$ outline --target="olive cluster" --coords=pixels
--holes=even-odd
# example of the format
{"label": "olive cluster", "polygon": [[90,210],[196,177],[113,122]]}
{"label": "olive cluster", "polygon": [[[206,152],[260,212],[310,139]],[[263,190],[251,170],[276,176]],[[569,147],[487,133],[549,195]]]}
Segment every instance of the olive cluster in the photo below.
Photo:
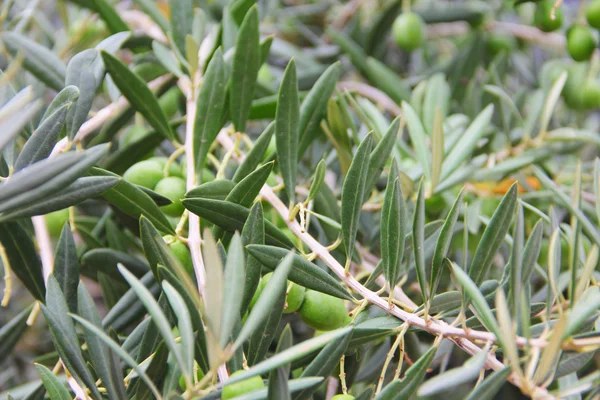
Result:
{"label": "olive cluster", "polygon": [[[327,331],[336,329],[345,326],[349,321],[349,317],[344,304],[344,300],[317,291],[311,290],[292,282],[288,281],[284,311],[285,314],[290,314],[295,312],[299,312],[300,317],[306,325],[318,331]],[[272,273],[267,273],[261,279],[249,306],[251,310],[258,299],[272,275]]]}

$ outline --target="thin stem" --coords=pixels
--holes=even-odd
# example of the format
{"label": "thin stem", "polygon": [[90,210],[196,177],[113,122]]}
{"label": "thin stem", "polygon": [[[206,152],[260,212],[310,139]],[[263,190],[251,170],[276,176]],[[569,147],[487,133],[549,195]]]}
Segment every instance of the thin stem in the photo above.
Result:
{"label": "thin stem", "polygon": [[2,300],[0,304],[1,307],[5,307],[8,306],[11,297],[12,289],[12,273],[9,260],[4,247],[0,242],[0,257],[2,261],[4,268],[4,278],[5,286]]}

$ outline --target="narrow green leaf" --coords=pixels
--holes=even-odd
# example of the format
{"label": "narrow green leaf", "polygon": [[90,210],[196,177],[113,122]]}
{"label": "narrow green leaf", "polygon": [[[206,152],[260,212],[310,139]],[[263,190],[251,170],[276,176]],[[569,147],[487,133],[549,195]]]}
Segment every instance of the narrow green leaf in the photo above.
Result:
{"label": "narrow green leaf", "polygon": [[[301,377],[319,376],[328,377],[334,370],[339,363],[347,348],[352,336],[353,335],[349,334],[333,340],[322,349],[317,356],[304,370]],[[297,400],[301,400],[310,398],[317,391],[318,387],[317,386],[295,393],[292,399]]]}
{"label": "narrow green leaf", "polygon": [[430,379],[420,386],[416,395],[425,397],[434,395],[467,382],[475,380],[479,375],[482,368],[484,368],[489,349],[486,347],[467,360],[463,366],[449,370]]}
{"label": "narrow green leaf", "polygon": [[170,31],[174,44],[182,54],[186,54],[186,36],[191,34],[194,15],[193,8],[193,2],[190,0],[169,0],[170,20]]}
{"label": "narrow green leaf", "polygon": [[424,229],[425,223],[425,205],[423,189],[423,179],[421,179],[418,190],[414,213],[413,224],[413,233],[412,237],[413,249],[417,278],[420,287],[423,303],[426,303],[428,299],[427,276],[425,268],[425,251],[424,247],[425,239]]}
{"label": "narrow green leaf", "polygon": [[[114,356],[106,345],[101,339],[88,329],[83,328],[91,361],[98,376],[102,381],[103,385],[106,389],[110,399],[117,399],[126,397],[122,373],[120,369],[116,370],[112,368],[112,362],[111,358]],[[83,283],[79,283],[77,291],[78,295],[78,307],[70,312],[75,313],[78,309],[78,315],[87,320],[101,330],[101,319],[98,313],[93,299]]]}
{"label": "narrow green leaf", "polygon": [[222,51],[219,47],[212,57],[205,72],[204,80],[199,93],[196,105],[196,111],[194,127],[193,143],[196,166],[196,171],[199,175],[204,167],[209,150],[223,124],[223,115],[225,107],[226,93],[226,82],[225,65]]}
{"label": "narrow green leaf", "polygon": [[477,314],[477,318],[500,340],[501,337],[498,325],[493,313],[491,311],[485,298],[475,283],[459,266],[450,261],[450,265],[453,275],[461,286],[463,291],[469,298]]}
{"label": "narrow green leaf", "polygon": [[364,73],[367,78],[379,89],[386,93],[395,103],[399,104],[403,101],[409,101],[411,96],[411,92],[409,84],[398,76],[397,72],[392,69],[382,62],[375,58],[371,57],[367,57],[365,65],[366,69]]}
{"label": "narrow green leaf", "polygon": [[427,136],[425,130],[419,117],[411,105],[407,102],[403,102],[402,105],[403,114],[407,124],[408,132],[416,154],[416,158],[423,170],[423,173],[427,180],[431,180],[431,173],[430,169],[431,163],[431,155],[427,145]]}
{"label": "narrow green leaf", "polygon": [[46,214],[79,204],[83,201],[99,196],[119,183],[119,179],[115,177],[83,177],[78,179],[70,185],[56,193],[45,198],[36,201],[29,205],[23,205],[12,211],[6,212],[0,215],[0,221],[8,221],[31,216]]}
{"label": "narrow green leaf", "polygon": [[64,385],[49,369],[42,365],[36,363],[35,366],[38,373],[51,400],[71,400],[71,396],[68,391]]}
{"label": "narrow green leaf", "polygon": [[496,371],[489,376],[471,392],[467,398],[467,400],[492,400],[506,382],[507,377],[508,378],[512,371],[510,367],[505,367]]}
{"label": "narrow green leaf", "polygon": [[396,118],[390,125],[387,131],[383,137],[375,147],[369,157],[369,162],[368,173],[366,181],[365,196],[364,201],[368,200],[368,196],[370,196],[372,188],[374,187],[395,146],[396,140],[400,127],[400,118]]}
{"label": "narrow green leaf", "polygon": [[365,190],[368,167],[369,156],[373,142],[373,138],[370,133],[362,142],[358,148],[349,169],[343,184],[342,190],[341,221],[343,239],[347,260],[350,260],[355,246],[355,241],[358,229],[360,212]]}
{"label": "narrow green leaf", "polygon": [[[294,254],[292,262],[292,266],[288,278],[289,280],[303,287],[346,300],[353,300],[351,294],[334,278],[325,271],[299,255]],[[262,263],[266,267],[271,270],[275,270],[280,262],[287,256],[289,250],[273,246],[251,244],[246,247],[249,254],[254,258]]]}
{"label": "narrow green leaf", "polygon": [[290,252],[278,266],[259,297],[248,317],[233,346],[235,349],[244,343],[255,330],[262,324],[269,313],[273,312],[272,308],[277,299],[283,291],[285,298],[285,292],[287,285],[287,278],[292,266],[293,252]]}
{"label": "narrow green leaf", "polygon": [[[75,55],[70,61],[67,66],[65,84],[76,86],[79,90],[80,94],[75,103],[69,110],[66,123],[67,136],[71,140],[73,139],[82,125],[85,121],[91,108],[95,93],[104,75],[104,67],[98,50],[94,49],[88,49]],[[99,67],[102,71],[102,77],[97,76]]]}
{"label": "narrow green leaf", "polygon": [[494,107],[492,103],[483,110],[477,116],[462,135],[460,142],[457,143],[447,155],[442,165],[442,171],[441,180],[443,181],[453,173],[460,165],[464,161],[472,154],[479,140],[488,126],[493,115]]}
{"label": "narrow green leaf", "polygon": [[[268,393],[267,400],[291,400],[291,397],[288,385],[288,378],[290,370],[290,365],[288,364],[271,371],[269,375]],[[292,347],[293,343],[292,329],[288,323],[283,330],[279,338],[276,350],[276,353],[280,353]]]}
{"label": "narrow green leaf", "polygon": [[230,244],[227,256],[224,273],[224,285],[223,289],[227,296],[227,301],[223,301],[222,308],[220,342],[222,347],[225,347],[229,340],[235,324],[240,318],[240,312],[243,298],[245,281],[245,270],[244,253],[241,236],[236,232],[233,237]]}
{"label": "narrow green leaf", "polygon": [[[166,217],[152,199],[142,190],[136,186],[122,179],[120,179],[118,184],[109,190],[103,193],[102,197],[128,215],[138,219],[142,214],[162,231],[167,233],[174,234],[174,230]],[[92,168],[89,173],[94,176],[106,176],[119,177],[117,175],[105,170],[98,168]]]}
{"label": "narrow green leaf", "polygon": [[261,262],[251,255],[247,247],[250,245],[264,245],[264,223],[263,210],[261,202],[256,202],[252,208],[250,214],[243,227],[241,236],[243,244],[246,248],[246,252],[245,267],[246,265],[245,276],[244,291],[242,299],[242,303],[240,311],[240,315],[244,315],[246,312],[257,288],[261,277],[261,272],[262,266]]}
{"label": "narrow green leaf", "polygon": [[521,370],[518,350],[515,338],[515,325],[513,322],[503,289],[499,287],[495,297],[496,315],[498,320],[501,337],[501,343],[507,360],[511,365],[512,369],[521,376],[523,375]]}
{"label": "narrow green leaf", "polygon": [[509,286],[511,295],[510,302],[510,309],[514,315],[517,315],[517,306],[521,297],[522,269],[524,245],[524,237],[525,233],[524,228],[524,219],[523,208],[517,203],[517,208],[515,225],[513,233],[513,242],[512,253],[510,261],[510,282]]}
{"label": "narrow green leaf", "polygon": [[566,327],[562,337],[566,338],[578,332],[584,325],[587,319],[595,315],[600,308],[600,288],[596,286],[591,286],[585,291],[572,309],[571,313],[569,314]]}
{"label": "narrow green leaf", "polygon": [[430,280],[430,296],[434,296],[436,292],[442,272],[443,262],[446,257],[451,244],[455,226],[459,216],[464,195],[464,188],[462,188],[446,218],[439,234],[432,261],[432,264]]}
{"label": "narrow green leaf", "polygon": [[278,100],[277,104],[275,132],[278,162],[283,179],[287,195],[291,204],[296,204],[296,195],[295,190],[297,179],[299,134],[299,121],[300,107],[298,97],[298,87],[296,73],[296,66],[293,57],[286,67],[279,90]]}
{"label": "narrow green leaf", "polygon": [[306,201],[312,201],[316,195],[319,191],[324,181],[327,166],[326,162],[323,158],[318,164],[313,175],[311,184],[308,196]]}
{"label": "narrow green leaf", "polygon": [[261,62],[261,56],[259,30],[259,19],[257,6],[252,6],[246,15],[241,25],[236,39],[234,56],[233,56],[229,98],[230,104],[230,114],[236,131],[241,132],[245,132],[245,127],[254,93],[259,69]]}
{"label": "narrow green leaf", "polygon": [[300,109],[299,120],[299,135],[300,141],[298,157],[301,158],[313,139],[315,131],[318,131],[321,120],[325,114],[326,106],[334,90],[341,73],[341,63],[337,62],[327,68],[315,83],[302,102]]}
{"label": "narrow green leaf", "polygon": [[194,363],[195,345],[195,341],[191,317],[185,302],[181,294],[167,281],[163,281],[162,286],[163,290],[167,297],[172,309],[177,317],[178,329],[181,336],[180,349],[181,349],[182,357],[186,367],[183,371],[187,379],[191,382]]}
{"label": "narrow green leaf", "polygon": [[[437,73],[429,78],[424,99],[422,115],[426,132],[432,134],[435,127],[435,120],[439,117],[441,121],[446,117],[448,110],[451,97],[450,88],[446,81],[446,76],[442,73]],[[439,109],[440,116],[437,115]]]}
{"label": "narrow green leaf", "polygon": [[14,168],[15,172],[19,171],[30,165],[42,160],[48,157],[57,141],[62,130],[65,125],[68,111],[71,104],[67,103],[60,107],[40,123],[38,127],[24,145],[16,160]]}
{"label": "narrow green leaf", "polygon": [[115,33],[130,30],[126,23],[122,20],[114,6],[106,0],[91,0],[92,9],[99,14],[99,15],[106,24],[110,32]]}
{"label": "narrow green leaf", "polygon": [[78,303],[77,299],[77,295],[79,283],[80,268],[74,239],[69,224],[64,224],[55,250],[53,274],[59,284],[70,312],[76,312]]}
{"label": "narrow green leaf", "polygon": [[[221,335],[222,318],[223,302],[228,294],[224,293],[223,284],[223,269],[221,257],[217,245],[209,229],[205,229],[203,237],[204,241],[203,246],[203,256],[205,263],[207,277],[205,299],[204,315],[207,325],[215,340],[219,339]],[[215,367],[213,357],[211,355],[211,367]],[[209,350],[209,354],[214,354]],[[216,346],[220,345],[217,341]]]}
{"label": "narrow green leaf", "polygon": [[498,206],[483,234],[472,261],[468,270],[469,277],[479,286],[486,277],[493,260],[507,233],[514,215],[517,203],[517,184],[515,183],[510,188]]}
{"label": "narrow green leaf", "polygon": [[425,352],[406,372],[403,380],[397,380],[386,386],[375,398],[375,400],[409,400],[417,390],[419,386],[425,377],[427,371],[437,352],[437,347],[434,346]]}
{"label": "narrow green leaf", "polygon": [[175,140],[176,136],[171,127],[163,110],[159,105],[157,100],[146,84],[137,74],[132,71],[122,62],[112,55],[104,51],[100,51],[106,69],[121,92],[135,109],[142,114],[154,130],[162,134],[168,139]]}
{"label": "narrow green leaf", "polygon": [[539,257],[541,249],[543,234],[543,225],[542,220],[539,220],[534,227],[527,241],[523,251],[521,277],[521,285],[525,286],[529,283],[531,275]]}
{"label": "narrow green leaf", "polygon": [[532,381],[537,385],[538,385],[547,380],[552,378],[559,360],[562,353],[561,347],[565,332],[568,326],[568,320],[566,315],[562,314],[557,323],[553,326],[551,338],[546,347],[544,348]]}
{"label": "narrow green leaf", "polygon": [[69,317],[67,305],[58,283],[53,275],[49,275],[47,283],[46,302],[40,306],[49,326],[53,341],[60,357],[68,370],[74,377],[80,385],[85,386],[90,390],[94,398],[102,398],[96,387],[94,378],[88,369],[82,354],[73,322]]}
{"label": "narrow green leaf", "polygon": [[[229,202],[210,199],[191,198],[182,200],[182,204],[193,213],[231,233],[241,230],[250,212],[248,208]],[[282,231],[269,221],[265,219],[265,237],[266,243],[286,248],[293,248],[294,244],[290,240]]]}
{"label": "narrow green leaf", "polygon": [[162,336],[182,371],[190,377],[192,372],[188,370],[188,366],[184,360],[181,350],[177,345],[171,333],[171,326],[168,320],[162,311],[158,303],[150,291],[130,272],[124,267],[124,266],[120,265],[117,267],[125,279],[131,286],[146,308],[153,321],[158,328]]}
{"label": "narrow green leaf", "polygon": [[[245,380],[252,377],[268,372],[283,365],[288,364],[303,357],[304,356],[322,348],[333,340],[348,334],[352,331],[352,327],[346,327],[325,333],[314,338],[307,340],[271,357],[260,363],[255,365],[250,369],[230,378],[227,382],[228,385]],[[273,277],[270,282],[275,278]]]}
{"label": "narrow green leaf", "polygon": [[431,178],[431,190],[433,193],[440,181],[442,171],[442,167],[444,159],[444,133],[443,116],[441,111],[437,108],[433,122],[432,141],[432,155]]}
{"label": "narrow green leaf", "polygon": [[550,120],[553,114],[554,109],[557,103],[561,93],[564,87],[568,77],[567,71],[563,71],[558,77],[553,84],[549,92],[545,102],[540,120],[540,128],[539,135],[542,136],[546,134]]}
{"label": "narrow green leaf", "polygon": [[230,11],[232,16],[237,24],[241,25],[243,21],[245,16],[250,9],[256,2],[256,0],[234,0],[231,5]]}
{"label": "narrow green leaf", "polygon": [[51,88],[60,91],[64,86],[66,71],[66,66],[54,52],[24,36],[17,33],[4,31],[2,34],[2,39],[6,47],[12,55],[19,53],[23,55],[23,66],[37,78]]}
{"label": "narrow green leaf", "polygon": [[[0,120],[0,150],[5,149],[8,144],[12,143],[13,139],[21,133],[24,127],[34,119],[42,105],[42,101],[38,99],[35,101],[26,101],[21,105],[15,102],[10,101],[1,108],[0,111],[4,116]],[[8,105],[18,106],[14,110],[8,109]],[[33,95],[30,94],[28,97]]]}
{"label": "narrow green leaf", "polygon": [[12,351],[23,335],[28,327],[27,322],[33,306],[30,305],[3,325],[0,329],[0,353],[8,356]]}
{"label": "narrow green leaf", "polygon": [[187,192],[186,195],[187,198],[192,198],[196,197],[219,200],[225,200],[231,191],[235,186],[235,182],[225,179],[216,179],[216,180],[204,183],[197,187]]}
{"label": "narrow green leaf", "polygon": [[238,183],[245,177],[256,169],[256,168],[262,160],[271,140],[272,137],[275,131],[275,121],[272,121],[258,138],[255,143],[237,169],[232,179],[233,183]]}
{"label": "narrow green leaf", "polygon": [[126,363],[131,367],[151,390],[156,398],[161,398],[160,393],[152,381],[147,375],[145,371],[136,363],[134,359],[113,340],[100,329],[92,323],[77,315],[71,313],[71,317],[74,319],[91,333],[95,335],[107,345]]}
{"label": "narrow green leaf", "polygon": [[10,264],[11,269],[32,295],[38,300],[43,302],[45,298],[46,289],[42,272],[42,265],[36,249],[30,235],[26,230],[24,225],[20,221],[0,223],[0,241],[4,247]]}
{"label": "narrow green leaf", "polygon": [[397,164],[394,158],[388,177],[387,187],[381,214],[381,232],[380,236],[381,248],[381,257],[384,275],[392,291],[400,277],[401,271],[400,266],[402,262],[404,251],[406,225],[407,221],[406,210],[401,185],[399,181],[399,173]]}
{"label": "narrow green leaf", "polygon": [[2,202],[0,206],[0,212],[11,211],[24,205],[28,205],[55,193],[69,185],[84,174],[105,155],[108,150],[109,145],[99,145],[82,152],[72,153],[65,153],[53,158],[40,161],[12,175],[10,180],[0,186],[0,197]]}
{"label": "narrow green leaf", "polygon": [[258,195],[261,189],[266,182],[273,168],[274,163],[273,161],[263,165],[248,175],[243,179],[239,181],[227,196],[225,200],[248,208],[251,206]]}

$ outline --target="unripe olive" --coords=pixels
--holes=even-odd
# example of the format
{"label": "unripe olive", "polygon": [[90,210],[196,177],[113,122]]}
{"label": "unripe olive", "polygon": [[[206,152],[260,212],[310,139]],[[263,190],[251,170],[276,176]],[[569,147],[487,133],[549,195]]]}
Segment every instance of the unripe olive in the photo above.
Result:
{"label": "unripe olive", "polygon": [[[255,376],[245,380],[228,385],[223,388],[221,395],[221,399],[224,400],[232,399],[238,396],[256,391],[265,387],[263,380],[260,376]],[[237,371],[231,375],[232,378],[244,371]]]}
{"label": "unripe olive", "polygon": [[587,82],[586,83],[583,89],[583,104],[586,109],[591,109],[600,107],[600,85],[596,82]]}
{"label": "unripe olive", "polygon": [[181,200],[185,195],[186,191],[186,183],[182,178],[176,177],[167,177],[158,182],[154,190],[159,194],[167,198],[173,202],[171,204],[161,207],[161,210],[166,214],[172,216],[178,216],[182,214],[184,210]]}
{"label": "unripe olive", "polygon": [[[298,311],[302,304],[304,299],[306,289],[304,287],[289,281],[287,283],[289,290],[287,293],[285,303],[284,313],[289,314]],[[261,279],[249,306],[251,310],[260,296],[264,288],[272,276],[273,272],[271,272],[264,275]]]}
{"label": "unripe olive", "polygon": [[588,24],[592,27],[596,29],[600,29],[600,0],[593,0],[588,6],[586,12],[586,17]]}
{"label": "unripe olive", "polygon": [[351,400],[355,399],[355,397],[347,394],[339,394],[332,397],[331,400]]}
{"label": "unripe olive", "polygon": [[586,26],[575,25],[570,27],[567,33],[567,49],[571,57],[574,60],[579,62],[589,60],[595,49],[597,43],[594,35],[590,28]]}
{"label": "unripe olive", "polygon": [[[174,176],[184,178],[182,168],[177,162],[172,162],[169,167],[168,174],[168,176]],[[168,160],[168,158],[166,157],[153,157],[149,160],[158,162],[162,167],[164,172],[164,167],[165,167]]]}
{"label": "unripe olive", "polygon": [[[180,388],[184,391],[187,390],[187,386],[186,384],[184,375],[181,375],[180,379],[179,380],[179,384]],[[198,368],[197,373],[197,381],[200,381],[205,375],[202,370]]]}
{"label": "unripe olive", "polygon": [[58,238],[60,235],[64,225],[69,219],[69,208],[64,208],[66,209],[59,210],[46,214],[45,218],[48,231],[51,237]]}
{"label": "unripe olive", "polygon": [[409,51],[415,50],[421,46],[423,42],[425,34],[424,22],[420,16],[411,12],[400,14],[393,23],[392,30],[393,37],[398,47],[404,50]]}
{"label": "unripe olive", "polygon": [[584,63],[571,65],[568,71],[568,77],[563,90],[562,95],[568,107],[572,109],[579,110],[584,108],[583,97],[583,92],[582,88],[585,82],[586,66]]}
{"label": "unripe olive", "polygon": [[344,304],[343,300],[323,293],[311,290],[306,290],[304,300],[299,312],[302,320],[311,328],[324,331],[333,330],[344,326],[347,322],[348,314]]}
{"label": "unripe olive", "polygon": [[161,166],[158,162],[147,160],[136,163],[133,165],[123,174],[123,178],[130,183],[145,187],[149,189],[154,189],[159,181],[163,178],[163,171]]}
{"label": "unripe olive", "polygon": [[558,29],[562,26],[563,16],[563,12],[560,7],[555,10],[554,18],[553,20],[551,15],[554,5],[554,0],[543,0],[537,4],[535,13],[534,18],[534,24],[541,30],[545,32],[550,32],[554,31]]}
{"label": "unripe olive", "polygon": [[494,55],[498,54],[502,52],[509,52],[517,47],[517,43],[516,39],[512,36],[506,34],[496,33],[490,35],[487,41],[487,45],[490,52]]}
{"label": "unripe olive", "polygon": [[163,236],[163,238],[172,252],[176,259],[180,261],[182,265],[191,276],[194,272],[192,258],[188,247],[182,242],[174,237],[170,235]]}
{"label": "unripe olive", "polygon": [[171,118],[177,113],[179,100],[183,97],[183,95],[180,90],[177,86],[173,86],[162,95],[158,100],[160,106],[163,110],[167,118]]}

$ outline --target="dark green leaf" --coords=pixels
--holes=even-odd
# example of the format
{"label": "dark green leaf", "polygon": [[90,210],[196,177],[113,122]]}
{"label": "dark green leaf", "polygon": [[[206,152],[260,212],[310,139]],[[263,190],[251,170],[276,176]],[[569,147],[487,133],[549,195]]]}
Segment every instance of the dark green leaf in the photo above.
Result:
{"label": "dark green leaf", "polygon": [[61,289],[70,312],[76,312],[78,303],[77,298],[77,294],[79,283],[80,268],[76,250],[75,242],[69,225],[65,224],[60,235],[55,252],[53,273]]}
{"label": "dark green leaf", "polygon": [[[261,202],[256,202],[252,208],[249,216],[243,227],[242,234],[242,241],[244,246],[255,245],[260,245],[264,244],[264,223],[263,210]],[[246,268],[245,275],[244,292],[240,311],[240,315],[244,315],[246,312],[258,286],[261,276],[262,263],[250,254],[246,247],[247,254],[245,262]]]}
{"label": "dark green leaf", "polygon": [[68,308],[62,292],[54,276],[50,275],[47,282],[46,304],[40,306],[49,326],[53,341],[60,357],[68,370],[82,386],[86,386],[91,392],[93,397],[97,399],[102,398],[95,384],[95,380],[87,367],[81,351],[74,324],[68,314]]}
{"label": "dark green leaf", "polygon": [[360,145],[357,150],[347,174],[342,189],[341,222],[343,239],[347,260],[351,260],[355,242],[356,236],[358,229],[359,219],[366,183],[369,157],[373,141],[372,135],[369,134]]}
{"label": "dark green leaf", "polygon": [[371,191],[380,175],[394,148],[400,125],[400,119],[396,118],[392,123],[383,137],[375,147],[371,153],[369,159],[368,175],[366,180],[365,197],[364,201],[366,201]]}
{"label": "dark green leaf", "polygon": [[[174,230],[165,216],[155,203],[145,192],[134,185],[126,181],[121,179],[118,184],[111,189],[103,193],[103,197],[110,203],[117,207],[124,213],[133,217],[138,218],[143,215],[151,221],[156,226],[163,231],[169,233],[174,234]],[[105,170],[98,168],[94,168],[89,171],[94,176],[110,176],[119,177],[117,175]]]}
{"label": "dark green leaf", "polygon": [[239,181],[227,196],[225,200],[248,208],[251,206],[258,195],[261,189],[266,182],[273,168],[274,162],[270,162],[263,165],[248,175],[243,179]]}
{"label": "dark green leaf", "polygon": [[[77,87],[80,91],[80,95],[75,103],[69,110],[67,121],[67,136],[72,140],[86,119],[91,108],[95,93],[104,75],[104,67],[98,50],[94,49],[88,49],[76,55],[72,58],[67,66],[65,84]],[[102,71],[102,77],[97,76],[99,67]]]}
{"label": "dark green leaf", "polygon": [[[85,336],[90,358],[96,372],[102,381],[103,385],[106,389],[110,399],[121,399],[126,397],[122,373],[121,369],[113,370],[111,357],[115,357],[105,344],[92,332],[84,327]],[[78,315],[87,320],[101,330],[101,319],[96,308],[95,303],[90,294],[83,284],[79,284],[78,291]]]}
{"label": "dark green leaf", "polygon": [[191,198],[197,197],[218,200],[225,200],[226,198],[233,189],[235,187],[235,183],[232,181],[224,179],[218,179],[213,181],[205,183],[193,189],[186,193],[186,197]]}
{"label": "dark green leaf", "polygon": [[17,33],[4,31],[2,35],[2,40],[9,51],[14,55],[18,53],[23,54],[23,64],[25,68],[41,81],[51,88],[60,91],[64,86],[66,71],[66,66],[58,56],[47,48],[35,42],[24,36]]}
{"label": "dark green leaf", "polygon": [[193,4],[192,0],[169,0],[170,20],[170,31],[174,44],[178,49],[181,54],[186,54],[186,39],[187,35],[191,34],[194,14],[193,9]]}
{"label": "dark green leaf", "polygon": [[[278,266],[259,297],[242,328],[234,344],[234,348],[237,348],[245,342],[265,321],[265,319],[271,319],[270,315],[281,314],[283,311],[288,276],[291,269],[294,252],[289,252],[288,254]],[[281,303],[281,313],[277,309],[273,309],[278,302]],[[269,349],[267,345],[265,351]]]}
{"label": "dark green leaf", "polygon": [[296,195],[295,190],[297,179],[299,135],[299,121],[300,107],[298,99],[298,87],[296,73],[296,66],[293,57],[288,64],[284,73],[279,91],[277,104],[275,132],[278,162],[283,179],[287,195],[291,204],[295,204]]}
{"label": "dark green leaf", "polygon": [[36,299],[43,302],[45,298],[45,294],[46,290],[42,273],[42,265],[36,249],[30,237],[23,224],[17,221],[17,222],[0,223],[0,241],[5,249],[8,260],[10,264],[10,268],[29,291]]}
{"label": "dark green leaf", "polygon": [[101,272],[116,278],[120,278],[120,274],[117,270],[117,264],[122,264],[135,275],[140,278],[148,272],[149,270],[148,264],[135,257],[123,252],[105,248],[99,248],[88,251],[84,254],[81,261],[84,267],[92,270],[95,272]]}
{"label": "dark green leaf", "polygon": [[[327,294],[336,297],[347,300],[353,300],[353,298],[347,290],[334,278],[322,269],[301,256],[294,254],[292,261],[292,267],[288,279],[306,288]],[[246,247],[250,255],[260,261],[263,265],[271,270],[275,270],[278,264],[287,256],[288,252],[286,249],[272,246],[252,244]]]}
{"label": "dark green leaf", "polygon": [[121,92],[135,109],[142,114],[154,130],[162,134],[168,139],[175,141],[176,137],[171,127],[163,110],[159,105],[157,100],[144,81],[136,74],[129,69],[125,64],[109,53],[102,51],[101,53],[104,64],[107,71],[111,76],[114,82]]}
{"label": "dark green leaf", "polygon": [[423,303],[427,302],[428,298],[427,283],[427,277],[425,267],[425,251],[424,247],[425,237],[424,231],[425,221],[425,205],[423,189],[423,179],[421,179],[418,190],[414,213],[412,242],[413,246],[414,258],[418,282],[420,287]]}
{"label": "dark green leaf", "polygon": [[[231,233],[241,230],[250,212],[248,208],[230,202],[208,199],[192,198],[190,199],[185,199],[181,202],[186,208],[195,214]],[[290,240],[283,232],[269,221],[265,219],[265,235],[266,243],[293,249],[294,245]]]}
{"label": "dark green leaf", "polygon": [[0,215],[0,221],[7,221],[25,217],[29,217],[37,215],[42,215],[76,205],[83,201],[100,195],[112,188],[120,181],[115,177],[83,177],[78,179],[70,185],[56,193],[35,202],[29,205],[24,205],[12,211],[6,212]]}
{"label": "dark green leaf", "polygon": [[24,334],[27,328],[28,328],[27,321],[32,309],[32,306],[28,306],[22,311],[4,324],[0,329],[0,350],[1,354],[8,356]]}
{"label": "dark green leaf", "polygon": [[229,106],[231,118],[237,132],[244,132],[244,131],[255,89],[256,81],[261,63],[261,55],[259,31],[259,19],[257,6],[253,6],[246,15],[241,25],[236,39],[234,56],[233,57],[229,98],[230,104]]}
{"label": "dark green leaf", "polygon": [[464,187],[460,192],[447,216],[443,226],[438,237],[433,257],[430,281],[430,296],[434,296],[436,292],[442,272],[443,262],[447,254],[451,244],[455,226],[458,218],[463,200],[464,192]]}
{"label": "dark green leaf", "polygon": [[471,392],[467,398],[467,400],[490,400],[494,398],[494,397],[506,382],[506,380],[513,370],[509,367],[505,367],[496,371],[489,376]]}
{"label": "dark green leaf", "polygon": [[237,169],[231,180],[235,183],[240,182],[242,179],[255,170],[264,157],[264,155],[268,147],[275,130],[275,120],[267,126],[267,127],[257,140]]}
{"label": "dark green leaf", "polygon": [[514,215],[517,203],[517,184],[513,184],[504,197],[498,206],[485,230],[479,243],[472,261],[468,270],[468,274],[475,284],[480,285],[486,277],[493,260],[507,233]]}
{"label": "dark green leaf", "polygon": [[200,174],[205,165],[206,157],[210,148],[223,124],[223,113],[225,108],[226,92],[226,84],[225,65],[222,51],[219,47],[209,63],[205,73],[204,82],[201,88],[197,99],[193,141],[196,166],[196,172]]}
{"label": "dark green leaf", "polygon": [[71,400],[71,396],[66,388],[62,382],[47,368],[40,364],[35,364],[36,369],[41,378],[45,388],[51,400]]}
{"label": "dark green leaf", "polygon": [[223,302],[222,311],[220,341],[222,348],[227,344],[235,324],[240,318],[240,312],[243,298],[245,281],[245,273],[244,252],[241,236],[236,232],[231,241],[228,252],[224,273],[224,291],[227,295],[227,301]]}
{"label": "dark green leaf", "polygon": [[406,226],[406,209],[403,198],[401,185],[399,181],[399,173],[396,161],[394,159],[388,176],[387,187],[381,215],[381,235],[380,233],[382,267],[384,275],[392,292],[400,276],[400,266],[402,261],[404,250]]}

